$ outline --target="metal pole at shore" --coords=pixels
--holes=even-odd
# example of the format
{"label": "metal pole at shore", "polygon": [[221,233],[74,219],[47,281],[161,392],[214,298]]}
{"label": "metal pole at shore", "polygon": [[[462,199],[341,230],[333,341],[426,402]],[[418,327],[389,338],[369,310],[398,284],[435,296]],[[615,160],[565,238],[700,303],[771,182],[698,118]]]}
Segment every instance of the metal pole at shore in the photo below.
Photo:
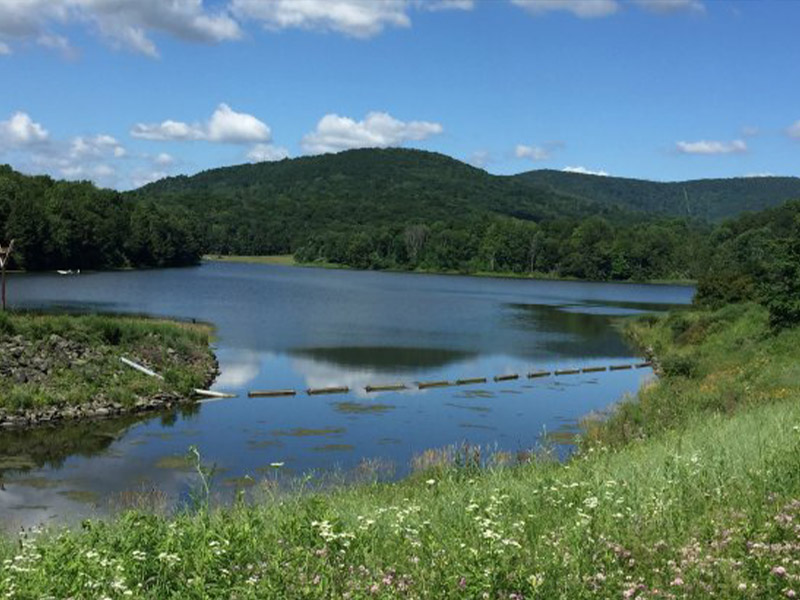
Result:
{"label": "metal pole at shore", "polygon": [[2,273],[1,277],[2,279],[2,310],[6,311],[6,266],[14,245],[14,240],[11,241],[8,246],[4,248],[0,245],[0,269]]}

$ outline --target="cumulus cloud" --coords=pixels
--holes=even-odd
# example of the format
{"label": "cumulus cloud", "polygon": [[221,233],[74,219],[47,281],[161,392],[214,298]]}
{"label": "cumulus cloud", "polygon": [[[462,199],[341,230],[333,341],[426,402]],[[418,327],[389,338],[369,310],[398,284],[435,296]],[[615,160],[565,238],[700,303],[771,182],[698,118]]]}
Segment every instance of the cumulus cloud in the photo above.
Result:
{"label": "cumulus cloud", "polygon": [[442,124],[425,121],[415,121],[403,122],[384,112],[370,112],[363,120],[359,121],[333,114],[327,114],[318,123],[315,130],[302,138],[301,145],[306,152],[313,154],[332,152],[353,148],[397,146],[409,141],[419,141],[443,132]]}
{"label": "cumulus cloud", "polygon": [[12,115],[6,120],[0,122],[0,154],[8,154],[8,160],[23,170],[37,172],[44,172],[58,178],[77,179],[89,179],[102,186],[114,186],[119,180],[115,164],[127,157],[127,151],[117,139],[107,134],[100,134],[85,136],[78,136],[68,139],[53,139],[42,124],[33,120],[26,112],[20,111]]}
{"label": "cumulus cloud", "polygon": [[608,172],[601,170],[592,170],[582,166],[567,166],[562,169],[563,173],[564,172],[584,174],[588,175],[603,176],[609,176]]}
{"label": "cumulus cloud", "polygon": [[468,163],[478,168],[485,168],[492,160],[491,154],[487,151],[483,150],[479,150],[472,153],[467,160]]}
{"label": "cumulus cloud", "polygon": [[518,158],[523,158],[528,159],[534,162],[549,160],[552,156],[553,146],[531,146],[520,144],[518,144],[515,149],[515,156]]}
{"label": "cumulus cloud", "polygon": [[52,33],[50,29],[53,24],[89,23],[114,46],[127,48],[154,57],[158,56],[157,47],[148,35],[153,32],[165,33],[189,41],[212,43],[238,39],[242,36],[241,28],[226,9],[211,11],[205,7],[203,0],[120,0],[0,0],[0,37],[7,39],[18,39],[37,38],[40,44],[63,51],[69,44],[68,40]]}
{"label": "cumulus cloud", "polygon": [[336,32],[359,38],[368,38],[380,33],[386,27],[408,27],[412,24],[407,12],[409,4],[406,0],[231,0],[232,11],[238,18],[258,21],[266,28],[272,30],[295,28]]}
{"label": "cumulus cloud", "polygon": [[175,158],[171,155],[167,153],[163,152],[157,155],[153,158],[153,162],[158,165],[163,166],[167,166],[171,165],[175,162]]}
{"label": "cumulus cloud", "polygon": [[88,157],[98,157],[106,155],[110,155],[116,158],[124,157],[127,153],[125,149],[114,137],[108,135],[101,134],[91,137],[87,137],[79,136],[72,139],[69,153],[71,157],[78,159]]}
{"label": "cumulus cloud", "polygon": [[698,0],[633,0],[633,3],[651,12],[662,14],[667,14],[681,12],[693,12],[700,13],[705,12],[705,6],[702,1]]}
{"label": "cumulus cloud", "polygon": [[461,10],[466,11],[471,11],[475,6],[475,0],[417,0],[416,4],[420,8],[430,11]]}
{"label": "cumulus cloud", "polygon": [[800,139],[800,120],[798,120],[786,130],[789,136],[796,139]]}
{"label": "cumulus cloud", "polygon": [[45,142],[49,138],[49,133],[40,123],[34,122],[28,114],[20,111],[13,114],[8,120],[0,121],[0,149],[23,146]]}
{"label": "cumulus cloud", "polygon": [[676,143],[676,148],[679,153],[685,154],[708,155],[731,154],[747,152],[747,145],[745,141],[738,139],[730,142],[713,141],[703,140],[692,142],[680,141]]}
{"label": "cumulus cloud", "polygon": [[142,139],[161,141],[188,141],[203,140],[212,142],[237,144],[258,142],[265,143],[271,141],[271,131],[268,125],[252,115],[245,113],[236,112],[225,103],[221,103],[206,123],[197,123],[189,124],[181,121],[167,120],[160,123],[138,123],[130,130],[131,136]]}
{"label": "cumulus cloud", "polygon": [[[511,0],[511,3],[524,9],[532,15],[540,15],[558,11],[570,13],[579,18],[600,18],[610,16],[620,11],[626,3],[621,0]],[[641,8],[651,13],[664,15],[682,12],[705,12],[705,6],[701,0],[626,0],[628,4]]]}
{"label": "cumulus cloud", "polygon": [[246,157],[250,162],[269,162],[281,160],[288,157],[289,153],[286,148],[269,144],[255,144],[247,154]]}
{"label": "cumulus cloud", "polygon": [[563,11],[568,12],[580,18],[596,18],[609,16],[617,12],[620,7],[619,3],[615,0],[511,0],[512,4],[521,7],[531,14],[535,15],[539,15],[555,11]]}

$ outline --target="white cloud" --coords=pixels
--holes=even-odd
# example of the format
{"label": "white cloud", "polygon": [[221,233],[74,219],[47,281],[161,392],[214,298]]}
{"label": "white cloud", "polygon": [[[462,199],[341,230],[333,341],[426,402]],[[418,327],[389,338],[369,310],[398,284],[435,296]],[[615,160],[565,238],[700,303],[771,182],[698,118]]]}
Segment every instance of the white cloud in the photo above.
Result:
{"label": "white cloud", "polygon": [[562,169],[563,173],[564,172],[584,174],[588,175],[603,176],[609,176],[608,172],[601,170],[592,170],[582,166],[567,166]]}
{"label": "white cloud", "polygon": [[416,4],[421,9],[434,12],[436,11],[455,10],[472,11],[475,6],[475,0],[417,0]]}
{"label": "white cloud", "polygon": [[286,148],[269,144],[256,144],[246,155],[247,159],[252,162],[268,162],[281,160],[288,157],[289,153]]}
{"label": "white cloud", "polygon": [[0,42],[0,56],[8,55],[12,54],[11,48],[6,43]]}
{"label": "white cloud", "polygon": [[620,7],[619,3],[615,0],[511,0],[511,3],[524,9],[531,14],[535,15],[539,15],[555,11],[563,11],[571,13],[575,16],[582,18],[596,18],[609,16],[617,12]]}
{"label": "white cloud", "polygon": [[515,149],[515,156],[518,158],[525,158],[535,162],[540,161],[549,160],[552,155],[551,150],[540,146],[529,146],[521,144],[518,144]]}
{"label": "white cloud", "polygon": [[301,145],[306,152],[314,154],[339,151],[352,148],[397,146],[409,141],[419,141],[443,132],[443,127],[438,123],[423,121],[415,121],[403,122],[384,112],[370,112],[363,120],[359,121],[333,114],[327,114],[318,123],[315,130],[302,138]]}
{"label": "white cloud", "polygon": [[690,12],[701,13],[705,12],[705,6],[702,1],[698,0],[631,0],[637,5],[651,12],[662,14],[667,14],[681,12]]}
{"label": "white cloud", "polygon": [[747,137],[754,137],[760,135],[760,128],[753,126],[744,126],[741,130],[742,136]]}
{"label": "white cloud", "polygon": [[153,162],[158,165],[163,166],[167,166],[171,165],[175,162],[175,158],[171,155],[167,153],[162,152],[153,158]]}
{"label": "white cloud", "polygon": [[745,177],[750,178],[756,178],[773,177],[777,176],[773,173],[769,172],[759,172],[755,173],[749,173],[745,175]]}
{"label": "white cloud", "polygon": [[[568,12],[580,18],[600,18],[612,15],[620,11],[626,5],[620,0],[510,0],[511,3],[524,9],[532,15],[539,15],[559,11]],[[627,0],[628,3],[655,14],[667,15],[682,12],[690,12],[701,13],[705,11],[705,4],[700,0]]]}
{"label": "white cloud", "polygon": [[41,46],[61,53],[64,58],[73,59],[77,57],[78,53],[76,49],[72,47],[68,39],[64,36],[52,34],[42,34],[37,38],[36,43]]}
{"label": "white cloud", "polygon": [[747,145],[745,141],[738,139],[730,142],[712,141],[703,140],[692,142],[680,141],[676,143],[676,148],[679,153],[688,154],[711,155],[726,154],[743,153],[747,151]]}
{"label": "white cloud", "polygon": [[43,45],[62,50],[70,44],[67,40],[51,33],[48,28],[54,23],[89,23],[94,27],[115,46],[128,48],[153,57],[158,55],[157,47],[147,34],[154,32],[164,33],[189,41],[212,43],[238,39],[243,35],[239,26],[225,8],[214,12],[207,10],[202,0],[0,0],[0,37],[20,39],[35,38]]}
{"label": "white cloud", "polygon": [[112,156],[116,158],[124,157],[127,153],[125,149],[114,137],[107,135],[100,134],[92,137],[85,137],[79,136],[72,139],[69,153],[72,158],[79,159],[87,157],[91,157]]}
{"label": "white cloud", "polygon": [[266,28],[272,30],[295,28],[336,32],[359,38],[367,38],[378,34],[386,27],[410,27],[411,21],[407,13],[409,5],[408,0],[232,0],[231,5],[233,13],[239,18],[256,20]]}
{"label": "white cloud", "polygon": [[787,129],[787,133],[790,137],[800,139],[800,120],[797,121]]}
{"label": "white cloud", "polygon": [[138,169],[133,172],[130,177],[130,181],[133,188],[138,188],[158,180],[163,179],[169,176],[167,172],[160,170],[152,170]]}
{"label": "white cloud", "polygon": [[221,103],[214,112],[206,124],[196,123],[192,124],[171,120],[150,124],[140,123],[135,125],[130,132],[133,137],[150,140],[163,141],[188,141],[203,140],[212,142],[241,144],[242,143],[267,142],[271,141],[271,130],[266,124],[250,114],[236,112],[225,103]]}
{"label": "white cloud", "polygon": [[472,153],[467,160],[468,163],[478,168],[485,168],[492,160],[491,154],[487,151],[483,150],[479,150]]}
{"label": "white cloud", "polygon": [[20,111],[13,114],[8,120],[0,121],[0,149],[11,147],[16,147],[37,144],[47,141],[49,133],[41,124],[34,122],[28,114]]}

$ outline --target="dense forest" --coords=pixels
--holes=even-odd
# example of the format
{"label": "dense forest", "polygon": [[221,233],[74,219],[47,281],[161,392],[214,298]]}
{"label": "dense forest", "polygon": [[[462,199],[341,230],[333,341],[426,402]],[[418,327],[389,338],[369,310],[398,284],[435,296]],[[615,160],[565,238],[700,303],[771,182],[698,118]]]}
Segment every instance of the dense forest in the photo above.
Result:
{"label": "dense forest", "polygon": [[696,300],[698,304],[714,308],[737,302],[755,301],[769,308],[772,325],[778,328],[800,323],[800,201],[794,201],[758,213],[748,214],[725,223],[715,229],[708,241],[714,250],[709,256],[709,264],[699,282]]}
{"label": "dense forest", "polygon": [[131,202],[115,191],[99,189],[90,183],[56,181],[46,176],[25,176],[14,171],[8,166],[0,165],[0,243],[15,239],[15,249],[10,267],[30,270],[63,269],[102,269],[126,267],[152,267],[185,265],[197,263],[201,255],[202,239],[197,217],[186,210],[176,206],[166,207],[150,201]]}
{"label": "dense forest", "polygon": [[737,260],[753,271],[753,281],[760,278],[758,256],[789,256],[786,244],[777,242],[797,208],[792,204],[714,225],[713,218],[800,197],[800,178],[766,178],[711,180],[669,184],[548,171],[532,172],[510,177],[494,176],[441,154],[407,149],[363,149],[339,153],[214,169],[191,176],[170,177],[125,194],[99,189],[90,184],[58,182],[46,177],[28,177],[0,167],[0,236],[17,239],[16,266],[27,269],[136,267],[193,264],[202,253],[251,255],[292,254],[301,262],[338,264],[357,268],[512,274],[614,280],[702,279],[701,296],[710,300],[727,294],[755,298],[754,283],[746,279],[735,284],[727,274]]}
{"label": "dense forest", "polygon": [[634,179],[548,170],[536,170],[512,176],[515,181],[528,183],[538,187],[546,187],[559,193],[587,199],[609,206],[647,213],[707,220],[714,223],[747,211],[759,211],[800,197],[800,177],[746,177],[723,179],[708,179],[680,182],[658,182]]}

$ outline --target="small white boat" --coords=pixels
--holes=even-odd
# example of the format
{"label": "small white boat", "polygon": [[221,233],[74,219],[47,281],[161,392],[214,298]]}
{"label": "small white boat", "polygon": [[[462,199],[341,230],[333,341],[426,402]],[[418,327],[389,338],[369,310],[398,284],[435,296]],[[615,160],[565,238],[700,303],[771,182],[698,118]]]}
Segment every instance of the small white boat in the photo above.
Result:
{"label": "small white boat", "polygon": [[80,269],[76,269],[78,270],[57,270],[56,272],[61,275],[76,275],[81,273]]}

